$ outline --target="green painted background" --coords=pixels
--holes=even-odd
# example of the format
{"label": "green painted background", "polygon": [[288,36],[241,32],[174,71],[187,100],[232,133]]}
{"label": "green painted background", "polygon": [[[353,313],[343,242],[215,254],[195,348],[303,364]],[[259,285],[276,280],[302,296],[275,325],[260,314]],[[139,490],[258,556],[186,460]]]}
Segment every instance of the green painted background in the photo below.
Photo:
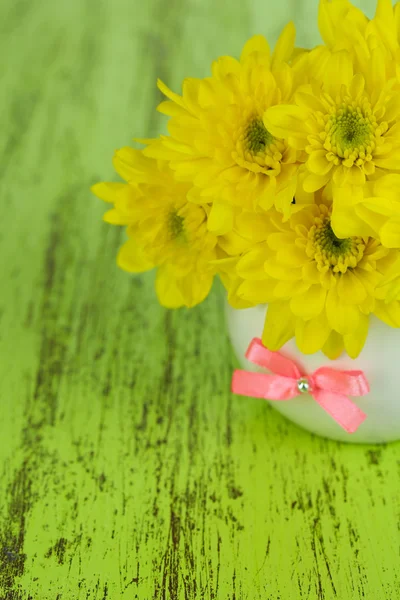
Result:
{"label": "green painted background", "polygon": [[[378,447],[353,447],[319,439],[293,426],[260,401],[231,396],[228,388],[235,362],[224,326],[222,289],[216,285],[210,298],[197,309],[168,312],[156,304],[152,274],[134,279],[115,268],[115,253],[125,233],[100,221],[106,207],[89,193],[89,185],[101,179],[114,179],[111,162],[113,150],[129,143],[132,137],[155,135],[166,123],[154,110],[160,98],[154,83],[159,75],[175,89],[185,75],[206,76],[212,58],[227,52],[237,56],[247,36],[262,32],[274,41],[281,26],[293,16],[299,29],[299,45],[315,44],[317,0],[249,0],[237,2],[218,0],[61,0],[57,1],[3,0],[0,4],[1,95],[0,128],[0,275],[0,469],[0,599],[30,600],[213,600],[395,600],[400,597],[399,536],[400,444]],[[373,2],[360,0],[357,4],[372,13]]]}

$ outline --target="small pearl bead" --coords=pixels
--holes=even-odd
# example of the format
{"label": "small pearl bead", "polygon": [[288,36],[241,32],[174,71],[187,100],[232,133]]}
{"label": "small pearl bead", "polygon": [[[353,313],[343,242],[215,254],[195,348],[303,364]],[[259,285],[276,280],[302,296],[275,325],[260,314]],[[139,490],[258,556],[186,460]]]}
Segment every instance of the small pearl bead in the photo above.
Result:
{"label": "small pearl bead", "polygon": [[305,378],[300,378],[297,383],[297,387],[300,393],[304,394],[309,392],[310,386],[308,380]]}

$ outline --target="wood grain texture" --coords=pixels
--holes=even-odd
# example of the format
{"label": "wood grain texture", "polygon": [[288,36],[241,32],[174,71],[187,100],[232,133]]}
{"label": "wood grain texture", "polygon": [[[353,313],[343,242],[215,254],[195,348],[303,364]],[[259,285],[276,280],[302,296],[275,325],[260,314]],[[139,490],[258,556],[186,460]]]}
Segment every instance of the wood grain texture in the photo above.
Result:
{"label": "wood grain texture", "polygon": [[[315,0],[274,3],[252,0],[235,3],[211,0],[128,0],[51,2],[4,0],[0,4],[2,71],[0,191],[1,195],[0,394],[2,409],[0,424],[0,598],[10,600],[213,600],[354,600],[394,600],[400,597],[399,544],[400,446],[354,447],[319,439],[291,425],[262,402],[231,396],[228,385],[235,362],[224,326],[223,292],[217,285],[209,299],[197,309],[169,312],[156,305],[152,274],[134,279],[115,268],[115,254],[125,234],[101,222],[104,206],[88,193],[89,185],[101,179],[112,179],[111,154],[134,136],[151,136],[165,127],[165,121],[153,111],[159,99],[154,83],[158,75],[177,90],[184,76],[206,76],[212,58],[222,54],[238,54],[246,37],[262,31],[274,42],[281,26],[292,17],[298,23],[301,46],[317,42]],[[374,1],[357,3],[372,15]]]}

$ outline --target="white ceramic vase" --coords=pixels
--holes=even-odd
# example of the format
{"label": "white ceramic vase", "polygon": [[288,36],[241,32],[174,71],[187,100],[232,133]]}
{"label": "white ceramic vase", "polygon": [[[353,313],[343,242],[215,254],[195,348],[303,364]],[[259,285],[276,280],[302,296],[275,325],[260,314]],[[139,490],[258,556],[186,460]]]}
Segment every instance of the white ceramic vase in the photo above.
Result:
{"label": "white ceramic vase", "polygon": [[[325,366],[342,370],[362,370],[367,378],[370,386],[370,393],[366,396],[350,399],[367,414],[367,418],[354,433],[350,434],[343,430],[317,403],[309,394],[303,394],[287,402],[269,401],[272,406],[287,418],[303,428],[319,435],[336,440],[357,443],[381,443],[400,440],[400,331],[390,327],[373,317],[371,321],[369,333],[365,346],[357,359],[351,359],[345,354],[336,360],[331,362],[321,351],[311,355],[301,354],[293,339],[282,347],[280,352],[297,362],[307,373],[311,373],[320,367]],[[227,305],[227,319],[230,338],[237,356],[243,368],[250,371],[261,370],[246,359],[245,354],[251,340],[255,337],[261,338],[267,307],[263,305],[248,309],[238,310]]]}

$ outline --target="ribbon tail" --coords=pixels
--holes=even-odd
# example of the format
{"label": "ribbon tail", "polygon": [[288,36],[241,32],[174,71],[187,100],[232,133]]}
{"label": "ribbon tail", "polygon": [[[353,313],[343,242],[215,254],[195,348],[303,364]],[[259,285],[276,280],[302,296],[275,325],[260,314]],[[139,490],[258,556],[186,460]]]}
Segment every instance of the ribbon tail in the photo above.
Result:
{"label": "ribbon tail", "polygon": [[317,402],[342,428],[349,433],[354,433],[366,418],[367,416],[362,410],[345,395],[319,389],[313,391],[312,395]]}
{"label": "ribbon tail", "polygon": [[265,399],[265,374],[249,372],[242,370],[235,370],[232,377],[231,389],[233,393],[245,396]]}
{"label": "ribbon tail", "polygon": [[299,394],[296,386],[296,381],[288,378],[277,375],[272,375],[255,372],[250,372],[243,370],[235,370],[233,374],[231,388],[232,392],[239,395],[270,400],[288,400]]}

